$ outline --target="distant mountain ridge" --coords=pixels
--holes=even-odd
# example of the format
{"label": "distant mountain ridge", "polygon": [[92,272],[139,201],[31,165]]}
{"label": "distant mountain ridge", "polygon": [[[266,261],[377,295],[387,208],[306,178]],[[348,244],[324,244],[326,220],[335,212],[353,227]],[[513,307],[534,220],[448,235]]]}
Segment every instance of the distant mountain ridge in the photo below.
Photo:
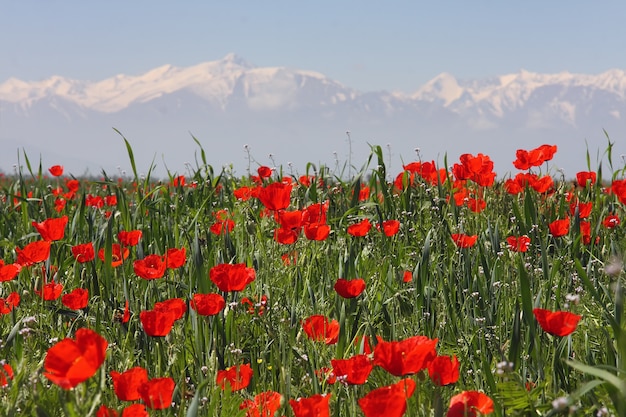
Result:
{"label": "distant mountain ridge", "polygon": [[[80,160],[90,156],[79,151],[87,137],[94,135],[95,148],[99,146],[99,137],[111,135],[110,127],[126,128],[137,136],[150,135],[150,139],[137,139],[146,149],[180,160],[169,147],[165,137],[190,131],[229,142],[223,148],[232,162],[235,145],[250,142],[283,150],[307,150],[289,141],[314,141],[323,148],[306,154],[327,160],[338,140],[345,141],[344,132],[348,130],[374,136],[368,142],[390,143],[397,136],[396,142],[406,149],[412,137],[443,136],[437,143],[429,142],[419,147],[439,155],[449,150],[440,145],[449,143],[453,149],[489,143],[498,147],[494,152],[505,154],[524,136],[531,138],[529,146],[541,140],[572,145],[568,138],[580,134],[575,140],[576,146],[591,144],[601,148],[604,144],[601,132],[604,127],[611,134],[626,134],[626,71],[614,69],[595,75],[569,73],[541,74],[526,71],[478,80],[457,80],[452,74],[442,73],[412,93],[386,92],[360,92],[316,72],[282,67],[255,67],[233,53],[221,59],[183,68],[165,65],[136,76],[120,75],[98,81],[72,80],[57,75],[42,81],[28,82],[12,78],[0,84],[0,141],[31,145],[39,152],[55,148],[37,143],[42,134],[33,124],[38,125],[70,149],[71,157]],[[106,158],[114,155],[104,150],[90,164],[111,165]],[[508,145],[497,139],[504,134],[512,138]]]}

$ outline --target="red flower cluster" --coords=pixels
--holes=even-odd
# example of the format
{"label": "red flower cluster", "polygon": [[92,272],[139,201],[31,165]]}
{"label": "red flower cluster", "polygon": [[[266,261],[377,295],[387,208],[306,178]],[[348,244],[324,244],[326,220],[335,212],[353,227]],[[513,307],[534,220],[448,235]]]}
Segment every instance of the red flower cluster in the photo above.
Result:
{"label": "red flower cluster", "polygon": [[554,182],[550,175],[546,175],[542,177],[538,177],[536,174],[530,173],[519,173],[512,179],[506,180],[504,184],[505,190],[510,194],[518,194],[525,190],[526,187],[530,187],[539,193],[545,193],[552,190]]}
{"label": "red flower cluster", "polygon": [[408,187],[413,185],[415,180],[416,175],[422,178],[427,183],[431,185],[436,185],[439,183],[443,183],[447,178],[447,173],[445,169],[437,169],[434,161],[428,162],[412,162],[403,166],[404,171],[397,175],[394,182],[394,185],[397,190],[403,190]]}
{"label": "red flower cluster", "polygon": [[490,186],[494,183],[496,174],[493,170],[494,165],[489,156],[480,153],[475,156],[468,154],[464,154],[460,156],[460,164],[454,164],[452,170],[454,175],[457,180],[471,180],[481,186]]}
{"label": "red flower cluster", "polygon": [[212,215],[216,218],[216,222],[212,224],[209,230],[215,235],[220,235],[224,233],[230,233],[234,229],[235,223],[230,216],[227,210],[219,210]]}
{"label": "red flower cluster", "polygon": [[145,310],[140,313],[140,320],[145,331],[149,336],[160,337],[166,336],[171,330],[175,321],[181,319],[186,311],[186,304],[181,298],[175,298],[161,302],[157,302],[152,310]]}
{"label": "red flower cluster", "polygon": [[5,298],[0,298],[0,316],[6,314],[10,313],[15,307],[19,306],[20,302],[20,295],[16,292],[12,292]]}
{"label": "red flower cluster", "polygon": [[516,156],[517,158],[513,163],[516,168],[522,170],[527,170],[532,167],[539,166],[545,162],[552,159],[557,150],[557,146],[544,144],[532,150],[528,151],[520,149],[516,151]]}
{"label": "red flower cluster", "polygon": [[312,204],[302,210],[288,211],[280,211],[276,212],[275,218],[280,227],[274,231],[274,239],[281,244],[293,244],[297,240],[302,229],[304,229],[305,236],[310,240],[321,241],[326,239],[329,235],[330,231],[330,227],[326,222],[326,213],[328,209],[328,202]]}

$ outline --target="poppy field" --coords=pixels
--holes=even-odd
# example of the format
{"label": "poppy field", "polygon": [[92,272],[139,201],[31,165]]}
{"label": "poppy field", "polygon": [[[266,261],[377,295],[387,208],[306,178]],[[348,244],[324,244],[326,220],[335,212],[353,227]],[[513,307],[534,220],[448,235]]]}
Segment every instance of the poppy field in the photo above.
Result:
{"label": "poppy field", "polygon": [[0,416],[238,416],[243,417],[386,416],[626,416],[626,337],[624,319],[624,283],[626,168],[612,166],[611,142],[605,152],[609,164],[592,167],[567,179],[550,165],[558,147],[549,144],[511,154],[512,165],[495,169],[487,153],[448,155],[441,164],[423,158],[404,164],[401,172],[387,172],[381,148],[373,145],[369,159],[349,179],[327,167],[308,164],[301,173],[256,164],[244,177],[212,169],[201,146],[195,169],[160,180],[137,173],[132,148],[125,139],[133,174],[127,177],[75,178],[58,164],[32,164],[26,155],[14,174],[0,176]]}

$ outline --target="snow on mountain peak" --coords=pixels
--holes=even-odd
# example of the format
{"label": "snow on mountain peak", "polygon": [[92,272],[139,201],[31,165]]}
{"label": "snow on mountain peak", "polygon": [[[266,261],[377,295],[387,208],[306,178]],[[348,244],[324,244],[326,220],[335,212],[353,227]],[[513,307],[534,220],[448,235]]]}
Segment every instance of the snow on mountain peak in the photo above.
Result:
{"label": "snow on mountain peak", "polygon": [[445,107],[459,98],[463,94],[464,90],[458,83],[455,77],[448,73],[444,72],[428,82],[415,93],[411,98],[429,101],[443,100]]}

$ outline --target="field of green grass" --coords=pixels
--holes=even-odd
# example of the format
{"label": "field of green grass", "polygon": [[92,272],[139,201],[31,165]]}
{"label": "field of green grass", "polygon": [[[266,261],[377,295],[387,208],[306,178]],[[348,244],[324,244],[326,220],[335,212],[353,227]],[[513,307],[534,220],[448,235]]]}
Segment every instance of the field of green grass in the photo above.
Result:
{"label": "field of green grass", "polygon": [[14,175],[0,176],[0,416],[297,416],[542,416],[547,415],[626,416],[626,339],[624,319],[624,279],[626,179],[624,167],[612,166],[610,141],[605,155],[609,162],[565,179],[549,166],[557,147],[546,145],[512,154],[509,173],[496,173],[488,155],[448,155],[441,165],[427,159],[406,163],[403,172],[387,172],[380,146],[348,177],[311,163],[295,174],[255,165],[247,177],[214,171],[200,147],[198,165],[184,176],[174,172],[166,181],[138,175],[131,146],[126,142],[133,173],[128,177],[74,178],[61,167],[25,159]]}

